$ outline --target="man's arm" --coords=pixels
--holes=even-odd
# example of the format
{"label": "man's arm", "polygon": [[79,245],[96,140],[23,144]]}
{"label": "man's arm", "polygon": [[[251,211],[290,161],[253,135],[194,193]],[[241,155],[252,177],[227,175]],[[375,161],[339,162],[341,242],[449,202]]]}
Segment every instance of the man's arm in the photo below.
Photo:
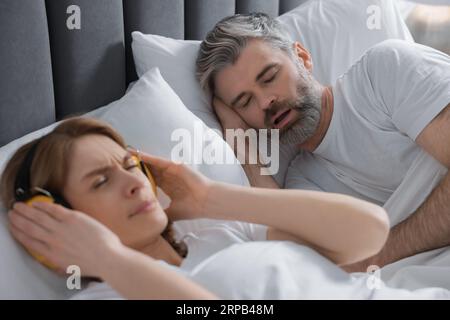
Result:
{"label": "man's arm", "polygon": [[431,154],[434,158],[440,162],[449,169],[450,167],[450,102],[429,125],[428,124],[422,132],[417,136],[416,143],[422,147],[426,151]]}
{"label": "man's arm", "polygon": [[[403,221],[391,229],[387,242],[381,251],[373,257],[355,264],[344,267],[348,272],[365,271],[369,265],[375,265],[382,266],[419,253],[450,245],[450,171],[416,211]],[[436,159],[450,169],[450,103],[440,113],[419,135],[416,140],[417,144],[419,145]]]}

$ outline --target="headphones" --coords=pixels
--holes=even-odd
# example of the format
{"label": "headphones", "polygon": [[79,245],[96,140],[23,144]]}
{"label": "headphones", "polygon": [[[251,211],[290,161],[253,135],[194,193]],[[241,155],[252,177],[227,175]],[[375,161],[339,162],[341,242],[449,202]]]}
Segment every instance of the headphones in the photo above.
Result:
{"label": "headphones", "polygon": [[[67,208],[72,209],[70,205],[62,196],[62,195],[54,190],[50,190],[39,187],[31,187],[31,166],[35,156],[37,148],[42,138],[33,145],[27,153],[22,163],[19,168],[14,185],[14,196],[16,201],[24,202],[30,206],[35,202],[47,202],[59,204]],[[157,189],[155,181],[149,169],[139,156],[139,151],[137,150],[137,156],[132,154],[132,158],[140,169],[148,179],[153,191],[157,196]],[[50,269],[58,269],[49,262],[42,256],[26,248],[35,259]]]}

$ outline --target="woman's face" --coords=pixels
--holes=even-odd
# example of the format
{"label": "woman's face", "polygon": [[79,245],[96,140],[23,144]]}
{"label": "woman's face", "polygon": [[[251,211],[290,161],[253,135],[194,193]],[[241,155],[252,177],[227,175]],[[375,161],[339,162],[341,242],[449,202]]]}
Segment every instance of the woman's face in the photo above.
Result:
{"label": "woman's face", "polygon": [[137,249],[156,241],[167,226],[168,220],[153,192],[149,181],[131,157],[130,153],[108,137],[100,135],[89,135],[77,139],[73,145],[68,165],[68,174],[63,192],[65,198],[74,209],[88,214],[105,225],[118,235],[124,245]]}

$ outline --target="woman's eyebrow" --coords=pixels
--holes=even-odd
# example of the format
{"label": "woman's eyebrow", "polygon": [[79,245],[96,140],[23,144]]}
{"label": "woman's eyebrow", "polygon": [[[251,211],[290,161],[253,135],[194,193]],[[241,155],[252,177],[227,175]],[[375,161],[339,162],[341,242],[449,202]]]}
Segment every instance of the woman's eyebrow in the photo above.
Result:
{"label": "woman's eyebrow", "polygon": [[[83,180],[85,180],[93,176],[104,173],[112,169],[112,166],[105,166],[98,168],[86,174],[82,179]],[[132,156],[130,152],[128,150],[122,161],[122,164],[126,163]]]}

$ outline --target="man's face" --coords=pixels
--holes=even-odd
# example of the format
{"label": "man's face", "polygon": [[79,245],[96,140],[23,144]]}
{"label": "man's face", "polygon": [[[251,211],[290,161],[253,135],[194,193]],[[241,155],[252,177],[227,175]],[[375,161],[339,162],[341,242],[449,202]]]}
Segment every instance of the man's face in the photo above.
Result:
{"label": "man's face", "polygon": [[281,141],[289,143],[301,143],[312,135],[320,117],[320,94],[314,87],[312,78],[305,68],[301,59],[297,63],[290,58],[288,54],[281,50],[274,48],[261,40],[253,40],[248,43],[235,63],[222,69],[215,78],[215,95],[234,110],[252,127],[258,129],[267,128],[280,129]]}

